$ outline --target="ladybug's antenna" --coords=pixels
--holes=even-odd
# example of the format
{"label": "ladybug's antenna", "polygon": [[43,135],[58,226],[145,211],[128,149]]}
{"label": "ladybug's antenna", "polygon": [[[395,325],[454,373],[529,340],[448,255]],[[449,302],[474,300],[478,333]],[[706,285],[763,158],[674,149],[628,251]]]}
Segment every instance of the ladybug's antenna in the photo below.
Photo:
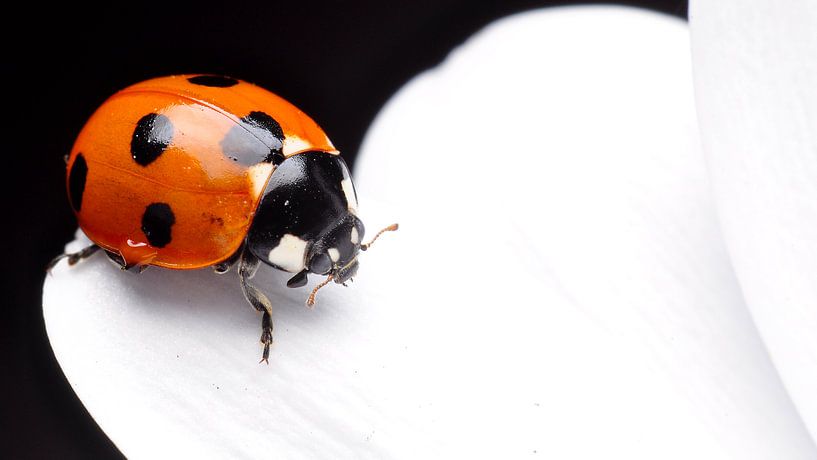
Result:
{"label": "ladybug's antenna", "polygon": [[333,275],[331,273],[324,281],[315,286],[308,298],[305,304],[310,308],[314,306],[318,290],[330,283],[333,279]]}
{"label": "ladybug's antenna", "polygon": [[[307,300],[306,305],[311,308],[315,305],[317,292],[322,288],[331,282],[334,278],[334,274],[329,274],[326,279],[314,287]],[[360,248],[364,251],[370,248],[374,241],[382,234],[389,231],[394,231],[398,230],[399,224],[395,223],[388,226],[379,231],[368,243],[361,244]]]}
{"label": "ladybug's antenna", "polygon": [[394,231],[398,230],[399,226],[396,222],[393,224],[388,226],[379,231],[368,243],[361,244],[360,249],[364,251],[368,250],[375,241],[380,235],[388,231]]}

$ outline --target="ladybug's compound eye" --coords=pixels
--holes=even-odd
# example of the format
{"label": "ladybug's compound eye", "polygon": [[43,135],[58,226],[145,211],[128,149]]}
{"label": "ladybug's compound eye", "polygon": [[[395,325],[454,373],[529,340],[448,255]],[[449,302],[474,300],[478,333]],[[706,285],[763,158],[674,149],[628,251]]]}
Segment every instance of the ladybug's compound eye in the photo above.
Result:
{"label": "ladybug's compound eye", "polygon": [[322,275],[327,274],[332,268],[332,261],[328,254],[324,253],[319,253],[314,255],[311,259],[309,263],[309,270],[313,273]]}

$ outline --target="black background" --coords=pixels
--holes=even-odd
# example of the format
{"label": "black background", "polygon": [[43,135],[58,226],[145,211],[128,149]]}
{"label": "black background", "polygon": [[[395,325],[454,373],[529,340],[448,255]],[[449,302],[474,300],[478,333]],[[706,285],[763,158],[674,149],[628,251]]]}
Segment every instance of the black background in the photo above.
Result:
{"label": "black background", "polygon": [[[33,3],[15,16],[5,14],[0,30],[2,90],[3,218],[2,235],[4,307],[0,321],[3,342],[0,351],[1,456],[5,458],[115,458],[122,457],[79,402],[62,373],[49,346],[42,317],[41,292],[45,265],[71,238],[76,225],[66,200],[63,155],[68,153],[78,131],[96,107],[117,90],[146,78],[179,73],[210,73],[225,74],[252,81],[291,100],[320,124],[351,164],[368,125],[388,97],[415,74],[441,61],[451,49],[494,19],[531,8],[580,2],[453,0],[372,1],[350,2],[325,0],[314,2],[227,2],[208,6],[176,7],[151,3],[133,3],[104,10],[74,7],[63,11]],[[653,9],[684,18],[688,7],[685,0],[644,0],[617,3]]]}

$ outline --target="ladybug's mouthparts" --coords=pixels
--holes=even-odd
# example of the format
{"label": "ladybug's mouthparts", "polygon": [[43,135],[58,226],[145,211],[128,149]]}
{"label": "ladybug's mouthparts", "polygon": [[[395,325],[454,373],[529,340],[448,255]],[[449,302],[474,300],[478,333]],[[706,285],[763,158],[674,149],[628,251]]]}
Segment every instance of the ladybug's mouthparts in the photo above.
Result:
{"label": "ladybug's mouthparts", "polygon": [[[357,255],[348,262],[348,263],[329,274],[326,279],[314,287],[306,302],[307,307],[313,307],[316,300],[316,295],[319,290],[334,280],[336,284],[344,284],[355,276],[359,267]],[[382,234],[389,231],[396,231],[399,227],[397,222],[382,229],[368,242],[360,245],[360,249],[365,251],[370,248],[373,243]],[[302,283],[305,284],[305,276]],[[293,280],[298,277],[296,276]]]}
{"label": "ladybug's mouthparts", "polygon": [[356,256],[348,263],[344,266],[336,270],[334,274],[334,279],[335,283],[340,284],[344,283],[354,276],[358,272],[359,264]]}
{"label": "ladybug's mouthparts", "polygon": [[310,294],[306,302],[307,307],[313,307],[316,301],[316,295],[319,290],[334,280],[337,284],[343,284],[355,275],[359,265],[356,257],[344,266],[334,271],[328,275],[326,279],[317,285],[315,287]]}

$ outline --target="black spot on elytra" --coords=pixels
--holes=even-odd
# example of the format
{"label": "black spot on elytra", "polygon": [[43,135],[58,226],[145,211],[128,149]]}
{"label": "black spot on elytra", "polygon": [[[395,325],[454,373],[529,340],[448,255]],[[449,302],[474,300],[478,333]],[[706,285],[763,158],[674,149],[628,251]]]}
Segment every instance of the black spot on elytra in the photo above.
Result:
{"label": "black spot on elytra", "polygon": [[239,120],[239,124],[231,128],[222,140],[220,144],[225,155],[231,160],[246,166],[250,166],[262,162],[272,163],[276,165],[280,164],[284,159],[282,151],[284,136],[283,130],[278,122],[272,116],[260,111],[254,111]]}
{"label": "black spot on elytra", "polygon": [[261,111],[254,111],[242,118],[242,122],[247,123],[262,129],[270,133],[281,142],[284,137],[283,131],[279,123],[271,116]]}
{"label": "black spot on elytra", "polygon": [[82,153],[78,153],[76,158],[72,166],[69,176],[69,197],[72,206],[77,213],[80,212],[88,171],[87,164]]}
{"label": "black spot on elytra", "polygon": [[281,151],[277,151],[275,152],[271,152],[270,156],[268,157],[268,161],[270,162],[277,167],[279,165],[285,160],[285,157]]}
{"label": "black spot on elytra", "polygon": [[131,140],[131,153],[134,160],[139,164],[143,166],[147,166],[158,158],[164,151],[172,141],[174,129],[172,123],[169,118],[163,115],[155,113],[151,113],[144,116],[138,121]]}
{"label": "black spot on elytra", "polygon": [[238,84],[240,82],[233,78],[216,75],[198,75],[200,76],[189,77],[188,81],[194,84],[203,86],[223,88],[230,87]]}
{"label": "black spot on elytra", "polygon": [[165,247],[171,240],[171,228],[175,222],[175,217],[170,206],[166,203],[152,203],[146,207],[145,211],[142,217],[142,230],[151,245],[160,248]]}

